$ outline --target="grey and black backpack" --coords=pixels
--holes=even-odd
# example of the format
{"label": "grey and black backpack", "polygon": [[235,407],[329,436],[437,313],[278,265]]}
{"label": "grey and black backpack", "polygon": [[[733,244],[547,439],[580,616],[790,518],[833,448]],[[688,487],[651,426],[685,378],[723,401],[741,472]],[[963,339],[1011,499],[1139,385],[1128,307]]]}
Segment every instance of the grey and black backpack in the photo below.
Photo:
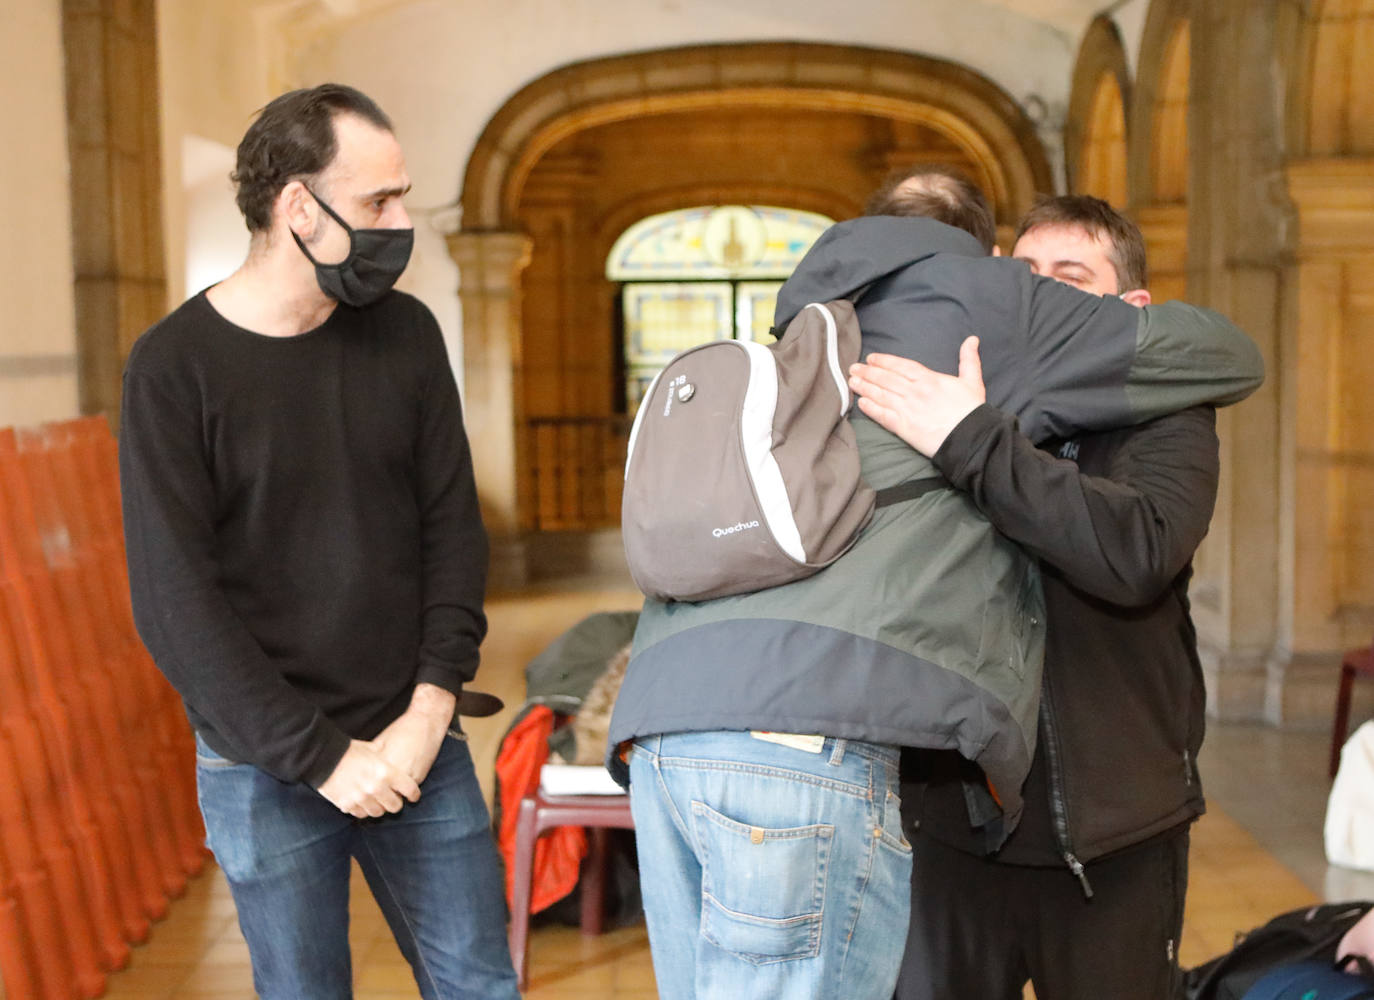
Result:
{"label": "grey and black backpack", "polygon": [[847,383],[848,370],[860,355],[860,331],[851,302],[839,300],[803,308],[773,345],[730,340],[714,341],[679,353],[651,383],[634,422],[629,441],[622,509],[623,542],[632,579],[647,596],[664,601],[695,601],[755,591],[801,579],[831,564],[850,548],[879,505],[920,495],[945,483],[940,479],[920,480],[877,493],[862,480],[856,437],[847,419],[852,400]]}

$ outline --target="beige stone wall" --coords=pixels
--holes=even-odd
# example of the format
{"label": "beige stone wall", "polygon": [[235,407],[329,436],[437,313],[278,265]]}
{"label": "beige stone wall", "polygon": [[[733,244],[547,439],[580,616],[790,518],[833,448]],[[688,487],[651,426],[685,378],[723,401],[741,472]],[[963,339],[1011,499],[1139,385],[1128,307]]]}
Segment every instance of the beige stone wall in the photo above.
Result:
{"label": "beige stone wall", "polygon": [[[157,0],[157,41],[160,87],[158,104],[162,165],[162,230],[167,262],[166,305],[168,309],[199,289],[188,287],[188,273],[207,279],[205,267],[195,268],[198,259],[221,271],[230,260],[236,265],[246,250],[246,240],[232,222],[236,213],[225,176],[232,165],[232,153],[255,111],[275,95],[269,70],[271,48],[261,40],[262,13],[255,13],[253,6],[225,0]],[[210,167],[206,165],[216,147],[229,159]],[[212,203],[218,189],[219,207]]]}
{"label": "beige stone wall", "polygon": [[72,291],[72,244],[60,2],[56,0],[23,0],[0,5],[0,135],[5,136],[5,150],[0,156],[0,189],[8,193],[6,238],[0,241],[0,420],[1,427],[75,416],[78,408],[75,324]]}

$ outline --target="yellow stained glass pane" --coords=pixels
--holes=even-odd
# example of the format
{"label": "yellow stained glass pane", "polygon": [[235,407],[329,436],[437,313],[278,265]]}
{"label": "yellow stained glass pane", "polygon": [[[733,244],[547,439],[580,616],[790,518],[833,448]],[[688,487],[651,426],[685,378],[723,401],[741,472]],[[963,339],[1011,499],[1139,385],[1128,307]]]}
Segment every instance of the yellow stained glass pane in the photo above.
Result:
{"label": "yellow stained glass pane", "polygon": [[741,282],[737,287],[736,326],[738,339],[749,339],[762,344],[772,344],[775,340],[771,332],[777,295],[784,282],[768,282]]}
{"label": "yellow stained glass pane", "polygon": [[629,365],[656,363],[660,366],[680,351],[707,341],[731,337],[733,327],[731,316],[731,285],[726,282],[647,282],[627,285],[624,289],[624,313],[626,337],[626,360]]}
{"label": "yellow stained glass pane", "polygon": [[645,282],[626,285],[623,290],[623,308],[625,332],[626,398],[628,412],[633,413],[652,379],[671,358],[681,351],[708,341],[731,338],[733,331],[731,312],[732,286],[727,282]]}

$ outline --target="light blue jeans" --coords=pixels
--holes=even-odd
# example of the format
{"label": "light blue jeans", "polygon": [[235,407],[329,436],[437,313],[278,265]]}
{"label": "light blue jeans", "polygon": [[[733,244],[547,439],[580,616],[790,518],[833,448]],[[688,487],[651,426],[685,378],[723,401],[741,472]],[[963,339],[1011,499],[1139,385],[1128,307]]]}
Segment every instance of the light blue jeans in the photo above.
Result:
{"label": "light blue jeans", "polygon": [[423,1000],[519,1000],[506,937],[506,910],[499,858],[490,834],[488,816],[466,743],[448,736],[421,788],[421,800],[382,818],[358,820],[343,813],[307,785],[282,783],[253,766],[225,760],[197,738],[197,778],[208,843],[229,883],[252,962],[255,989],[264,1000],[347,1000],[353,995],[348,929],[349,860],[355,856],[405,958],[410,962]]}
{"label": "light blue jeans", "polygon": [[897,747],[826,738],[819,753],[764,741],[743,732],[720,731],[647,737],[636,742],[630,756],[631,794],[644,903],[658,989],[663,1000],[767,997],[771,1000],[888,1000],[892,995],[902,958],[910,907],[911,848],[901,834]]}

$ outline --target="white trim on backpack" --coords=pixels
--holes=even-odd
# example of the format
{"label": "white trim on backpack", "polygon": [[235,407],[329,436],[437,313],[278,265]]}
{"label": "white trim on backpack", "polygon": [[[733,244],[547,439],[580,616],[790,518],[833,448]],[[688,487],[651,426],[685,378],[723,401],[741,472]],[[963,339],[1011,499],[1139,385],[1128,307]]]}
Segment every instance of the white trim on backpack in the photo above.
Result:
{"label": "white trim on backpack", "polygon": [[628,479],[630,463],[633,456],[636,439],[642,423],[649,408],[656,388],[666,368],[660,370],[654,377],[641,399],[640,404],[633,422],[627,445],[627,453],[624,477]]}
{"label": "white trim on backpack", "polygon": [[850,408],[851,400],[845,373],[841,371],[838,356],[838,332],[833,313],[821,303],[811,303],[805,308],[814,308],[822,313],[826,327],[826,350],[829,370],[838,390],[841,402],[840,409],[840,417],[844,416]]}
{"label": "white trim on backpack", "polygon": [[741,409],[740,430],[745,462],[767,525],[775,540],[787,556],[803,564],[807,559],[781,471],[772,451],[772,437],[778,390],[777,364],[774,355],[766,346],[750,341],[738,341],[750,360],[750,375]]}

